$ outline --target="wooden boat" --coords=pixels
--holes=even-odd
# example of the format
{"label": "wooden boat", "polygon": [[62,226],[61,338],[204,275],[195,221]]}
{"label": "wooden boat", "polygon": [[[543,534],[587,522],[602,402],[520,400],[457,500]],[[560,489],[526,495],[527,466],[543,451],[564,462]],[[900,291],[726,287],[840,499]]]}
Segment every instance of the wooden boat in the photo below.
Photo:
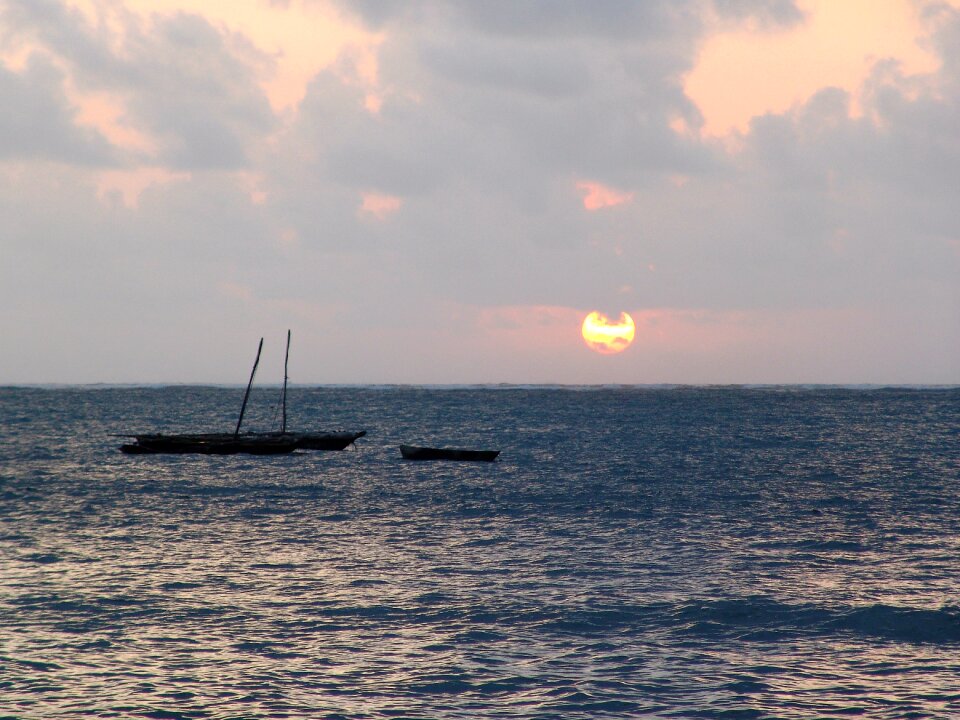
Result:
{"label": "wooden boat", "polygon": [[292,452],[298,448],[298,443],[295,437],[267,437],[262,434],[251,434],[210,433],[206,434],[189,434],[171,435],[155,434],[133,435],[134,442],[121,445],[121,451],[128,454],[185,454],[189,453],[217,455],[239,454],[266,455],[284,454]]}
{"label": "wooden boat", "polygon": [[363,437],[367,434],[365,430],[353,432],[349,431],[292,433],[288,432],[278,434],[281,438],[291,437],[295,440],[297,449],[333,451],[342,450],[354,443],[357,439]]}
{"label": "wooden boat", "polygon": [[289,356],[290,334],[288,330],[284,372],[284,383],[281,399],[283,412],[280,432],[252,433],[241,433],[240,430],[252,384],[259,363],[263,342],[261,338],[253,368],[246,389],[237,425],[234,433],[162,434],[128,434],[120,436],[132,438],[133,442],[121,445],[121,451],[130,454],[154,454],[159,453],[182,454],[188,453],[225,455],[242,453],[257,455],[269,455],[289,453],[299,449],[310,450],[343,450],[357,439],[366,435],[366,431],[302,432],[289,432],[286,428],[286,395],[288,379],[287,369]]}
{"label": "wooden boat", "polygon": [[403,458],[410,460],[442,460],[465,461],[481,461],[492,462],[499,456],[500,450],[480,450],[449,448],[440,448],[400,445],[400,450]]}
{"label": "wooden boat", "polygon": [[284,433],[247,433],[236,436],[226,433],[190,434],[174,435],[152,434],[130,435],[134,442],[122,445],[120,450],[129,454],[169,453],[225,454],[245,453],[250,454],[281,454],[300,449],[333,451],[345,449],[357,439],[366,435],[366,431],[344,432]]}

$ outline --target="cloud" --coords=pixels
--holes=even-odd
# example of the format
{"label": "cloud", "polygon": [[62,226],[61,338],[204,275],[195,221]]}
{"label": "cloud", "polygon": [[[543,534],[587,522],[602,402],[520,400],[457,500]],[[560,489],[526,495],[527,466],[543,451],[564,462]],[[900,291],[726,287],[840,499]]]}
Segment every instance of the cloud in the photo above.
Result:
{"label": "cloud", "polygon": [[583,205],[585,209],[592,211],[615,206],[630,202],[633,198],[633,193],[625,193],[605,186],[597,182],[581,181],[576,183],[576,188],[583,193]]}
{"label": "cloud", "polygon": [[[55,58],[79,93],[105,93],[123,107],[124,120],[157,145],[149,160],[179,170],[204,169],[238,169],[246,166],[257,143],[278,127],[258,79],[262,66],[271,60],[242,36],[221,32],[202,17],[190,13],[156,14],[145,20],[131,13],[117,14],[114,24],[92,25],[83,14],[50,0],[8,0],[1,20],[8,32],[22,38],[37,51]],[[128,156],[128,164],[144,159]]]}
{"label": "cloud", "polygon": [[454,43],[436,42],[421,49],[419,59],[427,69],[452,83],[477,89],[488,87],[527,96],[557,97],[580,96],[589,90],[591,83],[590,73],[585,58],[578,57],[576,52],[561,57],[554,48],[533,47],[465,38]]}
{"label": "cloud", "polygon": [[401,199],[393,196],[370,192],[361,194],[362,200],[360,208],[360,213],[380,221],[386,220],[388,216],[399,210],[402,204]]}
{"label": "cloud", "polygon": [[[12,357],[2,380],[232,380],[245,374],[251,339],[293,324],[311,368],[300,381],[378,382],[947,381],[960,377],[960,224],[954,208],[960,153],[960,21],[949,7],[917,15],[935,67],[924,69],[880,53],[859,68],[855,88],[827,73],[784,106],[756,105],[730,143],[710,136],[710,112],[684,83],[716,32],[744,31],[779,41],[816,24],[819,6],[784,2],[607,4],[349,3],[343,10],[368,24],[361,49],[343,43],[337,61],[305,69],[302,101],[277,105],[267,82],[280,63],[263,35],[197,10],[148,15],[120,2],[96,5],[113,19],[101,24],[52,0],[5,0],[0,21],[0,103],[14,110],[0,121],[0,227],[4,227],[0,303],[21,309],[0,320]],[[603,359],[584,349],[578,335],[583,313],[594,307],[629,311],[637,321],[637,342],[621,356]],[[258,4],[257,12],[310,16],[308,2]],[[114,124],[88,122],[93,98],[103,99]],[[202,358],[165,358],[178,346],[203,347]],[[113,131],[136,133],[146,142],[123,142]]]}
{"label": "cloud", "polygon": [[788,28],[802,22],[806,16],[795,0],[713,0],[713,4],[717,13],[721,18],[734,20],[741,24],[752,22],[757,26],[766,30]]}
{"label": "cloud", "polygon": [[801,13],[792,3],[762,2],[733,3],[715,2],[722,19],[737,18],[735,25],[722,23],[705,37],[696,64],[684,79],[684,89],[705,117],[702,132],[713,137],[746,130],[750,119],[770,112],[781,114],[802,103],[826,87],[839,87],[851,94],[851,113],[860,113],[860,90],[877,62],[894,60],[910,73],[931,73],[937,69],[937,58],[925,48],[923,14],[916,5],[900,0],[877,0],[869,3],[810,0],[804,4],[808,12]]}
{"label": "cloud", "polygon": [[4,108],[0,115],[0,160],[54,160],[83,165],[106,165],[116,161],[110,145],[103,136],[91,129],[78,127],[75,121],[77,111],[69,102],[64,91],[64,74],[52,63],[43,57],[31,56],[22,70],[12,71],[0,65],[0,95]]}

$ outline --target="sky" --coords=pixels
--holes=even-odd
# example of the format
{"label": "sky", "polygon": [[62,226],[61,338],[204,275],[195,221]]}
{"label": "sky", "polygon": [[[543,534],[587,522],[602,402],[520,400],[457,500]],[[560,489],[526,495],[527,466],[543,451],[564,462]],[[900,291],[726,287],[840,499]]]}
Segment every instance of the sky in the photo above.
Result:
{"label": "sky", "polygon": [[[404,2],[292,0],[0,0],[0,383],[245,383],[260,337],[266,338],[258,379],[280,382],[286,329],[292,329],[290,380],[300,383],[800,383],[957,384],[960,376],[960,0],[732,0]],[[623,353],[597,354],[580,337],[581,322],[591,311],[634,318],[635,340]]]}

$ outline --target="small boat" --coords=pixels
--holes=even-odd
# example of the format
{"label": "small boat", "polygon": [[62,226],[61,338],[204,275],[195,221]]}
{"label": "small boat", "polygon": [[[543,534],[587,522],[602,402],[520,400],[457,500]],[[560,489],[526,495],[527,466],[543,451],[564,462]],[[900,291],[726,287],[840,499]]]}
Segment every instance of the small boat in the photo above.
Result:
{"label": "small boat", "polygon": [[403,458],[410,460],[442,460],[465,461],[481,461],[492,462],[499,456],[500,450],[480,450],[449,448],[438,448],[400,445],[400,450]]}
{"label": "small boat", "polygon": [[261,338],[253,368],[245,392],[236,428],[233,433],[163,434],[124,434],[119,437],[133,438],[133,442],[122,444],[120,450],[128,454],[155,454],[159,453],[182,454],[190,453],[223,455],[234,454],[270,455],[289,453],[299,449],[310,450],[343,450],[357,439],[366,435],[366,431],[290,432],[286,429],[286,400],[288,377],[287,371],[290,345],[290,331],[288,331],[284,370],[284,381],[281,399],[283,415],[280,432],[240,432],[251,388],[259,362],[263,343]]}

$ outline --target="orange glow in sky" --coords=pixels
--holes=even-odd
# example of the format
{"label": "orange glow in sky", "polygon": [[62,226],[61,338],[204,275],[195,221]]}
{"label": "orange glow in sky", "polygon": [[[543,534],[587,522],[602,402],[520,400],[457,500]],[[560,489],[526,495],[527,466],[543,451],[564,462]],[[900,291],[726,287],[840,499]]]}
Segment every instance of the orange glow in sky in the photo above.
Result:
{"label": "orange glow in sky", "polygon": [[718,137],[735,131],[746,132],[750,118],[767,113],[782,113],[826,87],[840,87],[851,93],[853,114],[859,114],[858,93],[875,62],[886,59],[896,59],[905,75],[931,73],[939,67],[936,57],[921,46],[926,31],[915,4],[907,0],[801,0],[800,6],[807,17],[796,26],[778,30],[763,30],[739,27],[733,30],[720,29],[704,43],[696,66],[685,79],[685,93],[696,103],[704,117],[703,135]]}
{"label": "orange glow in sky", "polygon": [[[381,35],[369,32],[345,18],[329,4],[304,0],[292,0],[288,3],[273,3],[262,0],[231,0],[227,2],[212,2],[208,0],[124,0],[124,11],[132,11],[149,23],[152,16],[185,12],[201,16],[216,27],[241,33],[252,41],[258,49],[273,59],[275,66],[262,77],[261,83],[274,110],[278,112],[295,108],[304,97],[307,85],[316,73],[334,63],[345,50],[349,48],[356,81],[373,87],[377,82],[376,48],[383,39]],[[105,25],[121,36],[123,32],[116,5],[95,3],[91,0],[68,0],[69,4],[81,11],[88,20],[96,25]]]}
{"label": "orange glow in sky", "polygon": [[[122,56],[128,30],[133,27],[148,34],[155,19],[183,12],[198,15],[220,30],[242,34],[267,59],[260,68],[260,83],[274,111],[282,117],[294,111],[304,96],[308,84],[317,73],[339,61],[338,74],[342,80],[366,89],[365,107],[374,114],[380,106],[376,49],[384,37],[367,31],[344,17],[330,4],[308,0],[292,0],[288,3],[273,3],[262,0],[232,0],[228,3],[205,0],[125,0],[105,3],[94,0],[64,0],[109,44],[111,51]],[[75,123],[97,130],[115,147],[150,157],[157,151],[157,141],[149,133],[135,127],[126,114],[125,99],[118,94],[77,88],[69,63],[53,56],[49,57],[65,74],[64,90],[76,110]],[[103,171],[97,177],[98,197],[105,201],[118,194],[126,207],[136,207],[143,190],[152,185],[182,180],[189,175],[166,170],[145,159],[140,167]],[[10,43],[0,60],[9,70],[22,71],[31,52],[38,50],[27,41]],[[381,220],[399,207],[400,200],[386,196],[374,195],[364,198],[362,212]],[[253,203],[263,203],[266,195],[256,187],[249,192]]]}
{"label": "orange glow in sky", "polygon": [[362,202],[359,210],[360,214],[375,218],[376,220],[385,221],[388,216],[400,209],[403,201],[399,198],[394,196],[372,192],[362,194]]}
{"label": "orange glow in sky", "polygon": [[113,145],[127,150],[143,152],[149,154],[156,151],[157,144],[152,138],[133,127],[124,120],[123,102],[107,93],[79,93],[69,82],[66,90],[71,101],[77,108],[76,122],[80,125],[93,127],[98,131]]}
{"label": "orange glow in sky", "polygon": [[633,198],[633,193],[627,193],[608,187],[596,182],[582,181],[576,183],[577,189],[583,193],[583,207],[590,211],[595,211],[603,208],[612,207],[630,202]]}

